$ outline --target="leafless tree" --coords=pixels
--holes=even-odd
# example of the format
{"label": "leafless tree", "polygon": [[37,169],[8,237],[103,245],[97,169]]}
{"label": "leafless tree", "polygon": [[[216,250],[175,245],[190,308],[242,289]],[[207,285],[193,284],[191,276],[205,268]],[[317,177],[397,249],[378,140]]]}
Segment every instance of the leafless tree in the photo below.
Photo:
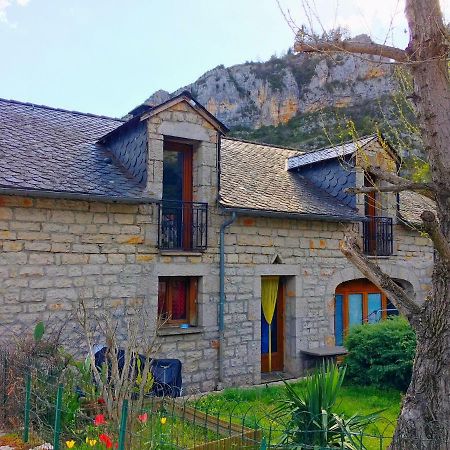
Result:
{"label": "leafless tree", "polygon": [[[341,246],[343,253],[364,275],[386,293],[401,313],[408,318],[417,335],[417,347],[411,383],[404,399],[393,441],[392,449],[450,449],[450,216],[450,88],[448,58],[449,52],[449,36],[438,0],[406,0],[405,13],[409,30],[409,45],[404,49],[372,42],[360,42],[350,39],[342,39],[339,33],[314,34],[303,27],[298,31],[294,49],[298,52],[324,52],[329,53],[344,52],[361,55],[372,55],[390,59],[393,63],[401,65],[409,71],[413,79],[414,91],[411,96],[414,103],[421,135],[430,169],[431,181],[427,183],[415,183],[399,176],[387,173],[377,167],[368,167],[379,179],[389,183],[391,188],[382,188],[395,192],[410,190],[424,193],[435,200],[437,215],[432,211],[422,211],[423,229],[433,242],[435,250],[432,285],[432,290],[426,299],[416,299],[402,289],[371,260],[362,254],[355,236],[349,236]],[[380,190],[378,186],[356,189],[353,193]]]}
{"label": "leafless tree", "polygon": [[[142,410],[145,395],[149,393],[154,382],[151,370],[151,363],[158,349],[157,332],[161,324],[157,322],[154,324],[149,322],[151,315],[146,313],[145,309],[141,304],[133,308],[119,309],[116,314],[106,309],[89,307],[81,299],[77,314],[82,333],[88,352],[89,369],[92,373],[100,395],[104,401],[109,418],[119,424],[124,399],[133,400],[133,410],[138,411]],[[103,343],[106,349],[104,362],[100,366],[96,364],[95,355],[97,346],[99,342]]]}

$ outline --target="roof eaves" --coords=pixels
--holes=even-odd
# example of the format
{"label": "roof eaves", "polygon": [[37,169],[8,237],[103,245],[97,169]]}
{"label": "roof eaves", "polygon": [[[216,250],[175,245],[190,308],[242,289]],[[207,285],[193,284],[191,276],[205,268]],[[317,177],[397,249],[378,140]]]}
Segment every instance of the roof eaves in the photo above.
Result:
{"label": "roof eaves", "polygon": [[265,209],[238,207],[227,206],[220,202],[220,206],[225,210],[230,212],[234,212],[238,214],[250,215],[254,216],[293,219],[336,222],[357,222],[364,221],[364,217],[357,215],[349,216],[325,215],[306,213],[298,213]]}
{"label": "roof eaves", "polygon": [[122,119],[109,116],[93,114],[94,113],[88,113],[60,108],[28,102],[23,102],[18,100],[10,99],[0,98],[0,101],[3,102],[35,108],[43,109],[51,111],[62,112],[70,114],[78,115],[95,118],[104,119],[115,121],[121,123],[125,122]]}
{"label": "roof eaves", "polygon": [[73,200],[96,201],[110,203],[146,204],[147,203],[157,203],[159,200],[148,197],[133,197],[95,194],[86,192],[64,191],[43,190],[28,188],[20,188],[0,186],[0,195],[9,195],[26,196],[38,198],[43,198],[66,199]]}

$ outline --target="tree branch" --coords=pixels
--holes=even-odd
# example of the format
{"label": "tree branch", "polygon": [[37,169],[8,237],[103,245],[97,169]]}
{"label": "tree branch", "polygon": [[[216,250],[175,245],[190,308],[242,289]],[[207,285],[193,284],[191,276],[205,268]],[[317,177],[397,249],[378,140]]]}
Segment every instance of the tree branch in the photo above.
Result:
{"label": "tree branch", "polygon": [[420,313],[421,309],[419,305],[410,297],[407,294],[400,286],[395,283],[393,279],[382,271],[378,265],[373,262],[362,253],[357,242],[355,235],[348,235],[340,244],[340,249],[349,261],[353,263],[365,276],[383,291],[394,304],[399,311],[408,318],[416,314]]}
{"label": "tree branch", "polygon": [[398,48],[385,45],[378,44],[371,42],[359,42],[351,40],[337,41],[316,40],[312,39],[308,42],[307,42],[302,39],[304,35],[300,32],[294,45],[294,50],[298,52],[344,52],[366,54],[392,59],[398,62],[405,62],[408,58],[406,51]]}
{"label": "tree branch", "polygon": [[423,222],[423,227],[429,236],[433,243],[435,248],[448,267],[450,268],[450,245],[448,241],[445,236],[440,229],[439,224],[434,213],[430,211],[422,211],[421,218]]}
{"label": "tree branch", "polygon": [[377,192],[392,192],[413,191],[418,192],[430,198],[434,199],[434,194],[430,190],[430,185],[427,183],[419,183],[411,182],[401,185],[379,186],[374,186],[370,187],[366,186],[362,187],[354,187],[345,189],[345,193],[346,192],[350,194],[355,194]]}
{"label": "tree branch", "polygon": [[[380,167],[376,166],[368,166],[364,168],[368,172],[381,179],[394,185],[398,185],[411,184],[411,180],[400,176],[395,173],[386,171]],[[426,184],[428,189],[432,189],[432,184]]]}
{"label": "tree branch", "polygon": [[435,185],[432,183],[414,182],[398,175],[384,170],[379,167],[371,166],[367,166],[363,168],[370,174],[379,179],[387,182],[391,184],[391,186],[370,186],[350,188],[346,189],[346,192],[352,194],[376,192],[390,192],[413,191],[418,192],[428,198],[435,200],[435,191],[436,193]]}

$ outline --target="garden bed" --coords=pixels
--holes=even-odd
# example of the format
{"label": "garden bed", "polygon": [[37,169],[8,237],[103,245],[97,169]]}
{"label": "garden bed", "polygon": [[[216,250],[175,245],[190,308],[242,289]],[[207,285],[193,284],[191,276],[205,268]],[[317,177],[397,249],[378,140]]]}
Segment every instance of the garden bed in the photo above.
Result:
{"label": "garden bed", "polygon": [[[260,431],[220,417],[218,414],[209,414],[190,405],[183,399],[161,399],[155,398],[145,407],[149,412],[149,426],[147,430],[151,439],[155,442],[155,429],[161,436],[160,443],[175,446],[174,448],[205,450],[254,449],[260,447],[261,437]],[[165,425],[169,432],[164,435],[161,431],[161,417],[166,417]]]}
{"label": "garden bed", "polygon": [[[258,429],[266,436],[270,435],[270,441],[275,443],[282,435],[283,424],[276,419],[273,411],[279,405],[279,401],[284,397],[284,385],[268,386],[261,387],[241,388],[229,388],[219,393],[214,393],[204,396],[192,403],[196,409],[206,412],[210,415],[217,415],[223,420],[232,422],[250,428]],[[377,423],[368,427],[365,434],[375,437],[365,436],[362,441],[368,450],[380,449],[380,434],[383,448],[387,447],[390,441],[389,436],[392,436],[400,409],[401,395],[399,391],[391,389],[382,390],[375,388],[346,385],[342,387],[338,403],[338,409],[350,417],[354,414],[367,414],[377,411],[382,411],[381,417]],[[305,381],[297,381],[290,384],[296,389],[302,390],[305,386]]]}

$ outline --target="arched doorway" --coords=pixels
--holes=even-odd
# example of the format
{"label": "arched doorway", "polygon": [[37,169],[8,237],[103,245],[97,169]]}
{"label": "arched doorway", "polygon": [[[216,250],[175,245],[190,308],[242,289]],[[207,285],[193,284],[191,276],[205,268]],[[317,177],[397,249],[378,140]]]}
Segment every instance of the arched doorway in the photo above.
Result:
{"label": "arched doorway", "polygon": [[398,311],[385,295],[372,283],[366,279],[358,279],[342,283],[336,288],[335,297],[335,339],[336,345],[343,345],[344,337],[350,327],[364,323],[374,323],[386,318],[390,315],[398,315]]}

